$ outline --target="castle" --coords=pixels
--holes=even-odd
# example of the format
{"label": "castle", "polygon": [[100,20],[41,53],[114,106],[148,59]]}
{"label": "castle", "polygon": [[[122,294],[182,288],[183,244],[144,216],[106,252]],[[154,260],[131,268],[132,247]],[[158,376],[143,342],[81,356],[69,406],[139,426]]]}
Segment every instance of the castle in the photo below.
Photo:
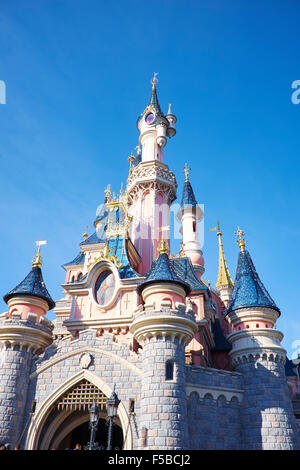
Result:
{"label": "castle", "polygon": [[[175,135],[176,118],[170,107],[166,115],[162,112],[157,95],[157,80],[154,75],[149,103],[138,119],[139,143],[136,154],[129,157],[130,165],[126,188],[116,198],[109,185],[105,192],[105,199],[94,222],[95,231],[92,235],[84,234],[77,257],[63,265],[66,272],[62,299],[53,301],[44,283],[42,274],[41,246],[37,250],[31,270],[22,282],[3,297],[9,309],[0,316],[0,443],[20,444],[22,449],[60,449],[73,448],[76,442],[88,443],[89,437],[89,409],[95,401],[101,411],[95,440],[105,448],[107,436],[107,399],[115,389],[120,401],[113,426],[112,447],[120,449],[178,450],[189,449],[298,449],[300,409],[297,400],[300,384],[297,366],[286,358],[286,352],[281,345],[283,334],[276,329],[276,321],[281,313],[257,274],[242,231],[237,231],[239,251],[236,275],[233,283],[225,259],[220,225],[215,226],[219,248],[219,263],[216,290],[203,279],[204,261],[200,243],[198,225],[203,216],[190,181],[189,168],[185,165],[185,179],[178,215],[181,225],[182,242],[179,254],[170,255],[170,207],[177,197],[176,177],[162,159],[167,140]],[[52,323],[46,317],[47,311],[53,309],[56,317]]]}

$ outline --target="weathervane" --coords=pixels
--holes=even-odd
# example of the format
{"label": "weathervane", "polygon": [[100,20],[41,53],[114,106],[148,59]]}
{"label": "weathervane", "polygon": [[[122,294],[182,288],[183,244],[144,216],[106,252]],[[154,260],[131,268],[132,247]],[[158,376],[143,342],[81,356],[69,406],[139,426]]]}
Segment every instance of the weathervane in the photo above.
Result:
{"label": "weathervane", "polygon": [[42,260],[40,251],[41,249],[40,247],[47,244],[47,240],[41,240],[39,241],[35,241],[35,243],[38,247],[38,249],[33,260],[33,261],[32,265],[37,267],[41,267],[42,265]]}

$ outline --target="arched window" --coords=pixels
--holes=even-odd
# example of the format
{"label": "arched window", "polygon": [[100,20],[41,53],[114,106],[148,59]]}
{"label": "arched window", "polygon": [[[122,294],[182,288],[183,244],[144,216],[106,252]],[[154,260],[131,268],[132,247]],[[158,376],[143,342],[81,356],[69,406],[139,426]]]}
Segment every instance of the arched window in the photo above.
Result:
{"label": "arched window", "polygon": [[77,276],[77,280],[79,280],[82,275],[82,272],[79,272]]}
{"label": "arched window", "polygon": [[165,376],[166,380],[173,380],[174,372],[174,364],[172,360],[167,360],[166,363]]}

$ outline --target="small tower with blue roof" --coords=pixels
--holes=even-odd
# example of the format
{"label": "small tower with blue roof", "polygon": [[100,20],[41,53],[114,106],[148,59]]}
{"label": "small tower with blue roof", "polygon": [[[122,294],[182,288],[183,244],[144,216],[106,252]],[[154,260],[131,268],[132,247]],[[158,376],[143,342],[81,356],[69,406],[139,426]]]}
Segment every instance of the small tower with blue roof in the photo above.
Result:
{"label": "small tower with blue roof", "polygon": [[283,335],[275,326],[277,320],[280,315],[280,311],[264,286],[257,273],[249,253],[245,248],[244,232],[238,229],[238,242],[240,250],[232,299],[229,307],[226,313],[226,317],[232,328],[232,333],[228,335],[227,339],[232,346],[230,354],[232,364],[236,371],[243,374],[244,388],[243,404],[241,412],[242,424],[242,437],[244,448],[253,450],[274,449],[290,450],[298,448],[298,437],[296,423],[289,394],[285,373],[286,352],[281,345]]}
{"label": "small tower with blue roof", "polygon": [[3,366],[0,373],[0,441],[15,445],[20,442],[24,423],[30,372],[34,358],[42,353],[52,342],[52,324],[45,316],[46,312],[56,306],[44,284],[41,267],[40,245],[34,259],[32,269],[22,282],[3,297],[10,310],[0,316],[0,362]]}
{"label": "small tower with blue roof", "polygon": [[143,304],[135,311],[134,318],[130,329],[138,343],[143,347],[142,354],[141,407],[141,421],[140,426],[143,433],[139,446],[140,449],[170,449],[175,450],[186,449],[188,445],[187,401],[186,392],[185,365],[185,346],[193,337],[197,329],[193,311],[188,309],[184,302],[191,289],[188,283],[182,280],[176,273],[170,262],[167,246],[163,239],[158,260],[153,264],[145,280],[140,283],[137,289],[138,294],[142,296]]}
{"label": "small tower with blue roof", "polygon": [[191,184],[189,180],[189,175],[190,169],[186,163],[184,168],[185,180],[183,187],[182,197],[179,210],[177,215],[182,224],[182,228],[181,228],[183,240],[183,250],[186,256],[190,257],[193,265],[195,265],[196,270],[200,271],[200,276],[204,271],[204,264],[199,237],[198,223],[203,219],[203,212],[198,204]]}

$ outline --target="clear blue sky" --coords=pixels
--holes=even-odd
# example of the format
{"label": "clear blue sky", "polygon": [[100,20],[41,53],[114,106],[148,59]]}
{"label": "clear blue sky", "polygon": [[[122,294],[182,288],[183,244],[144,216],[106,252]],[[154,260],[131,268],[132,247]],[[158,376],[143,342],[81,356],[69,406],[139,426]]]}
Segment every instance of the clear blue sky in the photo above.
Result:
{"label": "clear blue sky", "polygon": [[[136,120],[148,101],[153,72],[159,72],[158,92],[161,106],[165,112],[170,101],[178,118],[177,134],[166,146],[165,161],[178,178],[180,196],[183,181],[182,168],[186,160],[192,168],[191,179],[198,201],[205,205],[205,243],[203,248],[206,265],[205,279],[216,283],[218,256],[216,234],[207,230],[220,218],[228,266],[234,278],[238,251],[234,234],[237,224],[245,230],[248,248],[261,279],[282,311],[278,326],[285,334],[284,345],[292,354],[292,342],[300,338],[299,293],[299,141],[300,106],[291,103],[292,82],[300,78],[299,1],[285,1],[163,0],[147,2],[134,0],[101,1],[91,0],[2,0],[0,15],[0,79],[6,82],[7,104],[0,106],[0,150],[1,166],[0,181],[1,259],[0,284],[2,296],[21,281],[31,268],[35,240],[46,239],[43,272],[47,287],[54,299],[61,297],[64,272],[60,265],[76,256],[86,224],[91,234],[96,208],[103,200],[105,186],[110,182],[116,192],[128,173],[127,156],[137,144]],[[6,311],[6,304],[1,300],[1,311]]]}

